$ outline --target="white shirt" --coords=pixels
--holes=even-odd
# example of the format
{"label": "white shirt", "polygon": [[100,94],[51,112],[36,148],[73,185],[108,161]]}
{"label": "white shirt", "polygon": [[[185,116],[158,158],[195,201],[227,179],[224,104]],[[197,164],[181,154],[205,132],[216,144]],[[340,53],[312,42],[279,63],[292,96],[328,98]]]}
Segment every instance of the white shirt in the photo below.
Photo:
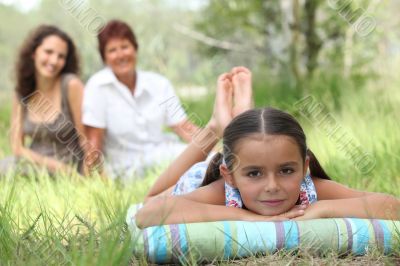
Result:
{"label": "white shirt", "polygon": [[85,86],[83,105],[83,124],[93,127],[106,129],[103,147],[103,151],[105,156],[107,173],[114,178],[118,176],[125,178],[135,173],[140,173],[145,167],[164,159],[169,160],[183,149],[185,145],[177,142],[177,137],[173,139],[162,131],[164,126],[173,126],[186,119],[186,115],[177,96],[170,82],[164,77],[155,73],[140,71],[136,71],[136,85],[133,96],[129,89],[118,80],[110,68],[106,67],[92,76]]}

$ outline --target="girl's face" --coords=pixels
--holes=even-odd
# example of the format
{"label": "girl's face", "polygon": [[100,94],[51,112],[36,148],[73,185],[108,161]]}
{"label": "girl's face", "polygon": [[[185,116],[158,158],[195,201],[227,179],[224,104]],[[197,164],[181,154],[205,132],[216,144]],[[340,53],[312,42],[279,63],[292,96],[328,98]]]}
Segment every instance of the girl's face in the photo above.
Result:
{"label": "girl's face", "polygon": [[45,78],[54,78],[58,76],[62,70],[65,65],[68,51],[68,46],[66,42],[58,36],[54,35],[51,35],[43,39],[42,43],[37,47],[33,55],[34,64],[35,64],[36,75],[39,75]]}
{"label": "girl's face", "polygon": [[104,50],[105,62],[112,70],[117,77],[127,75],[125,74],[131,73],[135,70],[136,64],[136,50],[132,43],[128,39],[124,38],[111,38],[107,43]]}
{"label": "girl's face", "polygon": [[250,210],[261,215],[272,216],[281,214],[291,209],[296,203],[298,199],[300,191],[300,184],[306,173],[308,166],[308,160],[304,163],[298,146],[293,138],[282,135],[276,135],[254,134],[254,135],[239,142],[235,149],[235,154],[239,160],[231,174],[223,165],[221,171],[226,181],[231,185],[237,188],[240,192],[244,205]]}

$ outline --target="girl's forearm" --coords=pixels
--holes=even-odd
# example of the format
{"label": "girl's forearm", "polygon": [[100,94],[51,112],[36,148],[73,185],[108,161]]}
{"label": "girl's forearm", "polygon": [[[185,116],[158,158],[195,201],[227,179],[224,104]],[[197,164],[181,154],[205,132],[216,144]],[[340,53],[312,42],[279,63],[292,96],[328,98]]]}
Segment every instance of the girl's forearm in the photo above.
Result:
{"label": "girl's forearm", "polygon": [[382,219],[395,220],[400,220],[400,200],[392,196],[378,193],[374,193],[363,197],[355,198],[332,200],[324,200],[320,202],[323,206],[323,218],[347,217],[368,218]]}
{"label": "girl's forearm", "polygon": [[212,129],[208,125],[205,128],[198,131],[198,133],[194,135],[191,142],[187,147],[170,165],[159,177],[154,184],[148,193],[146,197],[151,197],[159,194],[177,183],[178,179],[192,166],[196,163],[205,160],[208,154],[216,144],[219,139]]}
{"label": "girl's forearm", "polygon": [[193,201],[177,196],[178,197],[169,196],[167,197],[159,197],[149,200],[141,210],[140,209],[135,218],[137,226],[140,228],[164,224],[175,224],[184,223],[205,222],[227,220],[259,220],[261,219],[268,220],[268,217],[256,217],[257,215],[248,211],[243,209],[218,205],[207,204]]}

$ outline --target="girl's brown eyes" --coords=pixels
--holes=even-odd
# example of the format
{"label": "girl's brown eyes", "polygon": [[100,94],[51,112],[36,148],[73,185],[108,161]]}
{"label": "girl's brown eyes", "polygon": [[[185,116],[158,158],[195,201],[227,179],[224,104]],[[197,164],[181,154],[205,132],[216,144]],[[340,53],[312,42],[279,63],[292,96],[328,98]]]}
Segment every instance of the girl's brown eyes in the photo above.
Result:
{"label": "girl's brown eyes", "polygon": [[[258,177],[263,175],[262,171],[258,170],[254,170],[247,172],[246,176],[251,177]],[[289,175],[294,173],[295,171],[294,169],[290,168],[284,168],[279,171],[280,174],[285,175]]]}
{"label": "girl's brown eyes", "polygon": [[281,173],[284,174],[290,174],[294,173],[294,170],[290,168],[285,168],[281,170]]}
{"label": "girl's brown eyes", "polygon": [[253,171],[251,171],[247,173],[247,176],[252,177],[256,177],[261,176],[262,172],[261,174],[261,171],[255,170]]}

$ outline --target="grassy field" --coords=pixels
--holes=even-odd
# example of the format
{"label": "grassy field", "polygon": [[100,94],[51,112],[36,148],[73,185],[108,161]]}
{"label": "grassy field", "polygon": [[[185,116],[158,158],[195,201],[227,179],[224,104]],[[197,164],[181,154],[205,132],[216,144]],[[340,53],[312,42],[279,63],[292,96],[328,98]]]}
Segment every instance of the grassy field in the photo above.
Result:
{"label": "grassy field", "polygon": [[[9,174],[0,178],[0,265],[112,265],[145,264],[144,258],[132,258],[129,234],[124,223],[127,208],[131,203],[140,202],[152,182],[162,169],[156,169],[149,172],[145,180],[126,186],[116,183],[106,183],[97,178],[80,179],[76,177],[62,176],[51,178],[46,174],[33,177],[22,177]],[[396,87],[397,81],[391,81],[392,86],[376,82],[368,84],[358,89],[346,90],[332,80],[321,79],[300,97],[289,97],[285,101],[285,89],[276,84],[269,85],[258,84],[255,95],[257,105],[274,105],[288,110],[299,118],[307,133],[309,145],[333,179],[357,189],[384,192],[400,197],[400,126],[398,122],[400,111],[400,92]],[[337,257],[334,253],[321,258],[302,252],[294,254],[281,252],[267,257],[254,257],[238,261],[224,262],[217,262],[213,264],[256,265],[262,264],[283,265],[293,264],[306,265],[383,265],[400,263],[400,255],[385,257],[374,251],[363,257]],[[2,103],[0,109],[0,158],[10,154],[8,135],[8,127],[9,105]],[[296,102],[304,96],[312,97],[314,104],[321,104],[325,108],[322,115],[315,115],[311,109],[301,109]],[[211,107],[211,101],[199,103],[186,102],[190,112],[198,113],[203,120],[210,114],[202,111]],[[333,128],[339,128],[340,135],[333,134]],[[360,150],[357,156],[351,154],[354,149]],[[331,119],[329,123],[322,119],[328,115]],[[318,93],[325,89],[327,93]]]}

